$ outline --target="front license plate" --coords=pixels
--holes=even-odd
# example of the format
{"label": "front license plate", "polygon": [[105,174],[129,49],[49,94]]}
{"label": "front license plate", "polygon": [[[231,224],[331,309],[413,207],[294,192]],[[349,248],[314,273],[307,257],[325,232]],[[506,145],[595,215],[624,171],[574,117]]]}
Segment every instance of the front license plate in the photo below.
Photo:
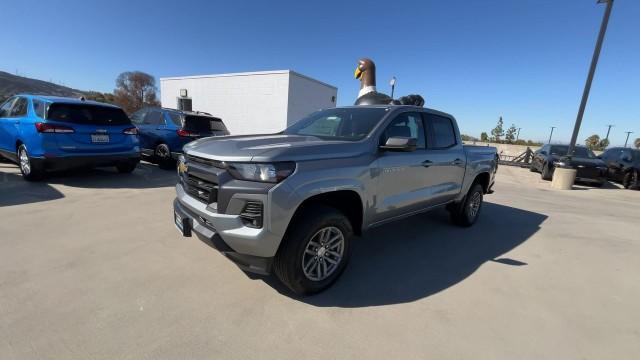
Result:
{"label": "front license plate", "polygon": [[92,143],[109,143],[110,140],[109,135],[99,134],[93,134],[92,133],[91,138]]}

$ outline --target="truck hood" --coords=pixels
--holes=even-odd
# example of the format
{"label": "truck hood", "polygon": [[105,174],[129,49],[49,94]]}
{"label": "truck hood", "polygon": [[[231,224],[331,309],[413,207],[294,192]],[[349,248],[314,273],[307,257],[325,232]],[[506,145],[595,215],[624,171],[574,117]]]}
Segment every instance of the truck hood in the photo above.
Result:
{"label": "truck hood", "polygon": [[221,137],[199,139],[186,145],[183,150],[188,154],[221,161],[234,161],[238,162],[247,161],[264,162],[287,161],[297,161],[318,159],[341,158],[354,156],[362,152],[363,144],[346,141],[329,141],[311,136],[274,134],[268,135],[225,136]]}

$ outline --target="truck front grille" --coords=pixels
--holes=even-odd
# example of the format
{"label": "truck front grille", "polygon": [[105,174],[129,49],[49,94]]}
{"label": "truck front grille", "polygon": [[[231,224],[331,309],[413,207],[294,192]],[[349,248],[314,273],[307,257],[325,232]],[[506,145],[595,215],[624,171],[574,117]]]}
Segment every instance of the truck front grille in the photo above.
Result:
{"label": "truck front grille", "polygon": [[224,162],[216,160],[208,159],[191,155],[187,155],[185,159],[189,162],[193,162],[204,165],[211,166],[218,168],[224,169],[226,167],[225,166]]}
{"label": "truck front grille", "polygon": [[196,176],[192,174],[185,174],[183,183],[186,192],[197,199],[207,204],[217,202],[218,190],[218,185],[212,182]]}

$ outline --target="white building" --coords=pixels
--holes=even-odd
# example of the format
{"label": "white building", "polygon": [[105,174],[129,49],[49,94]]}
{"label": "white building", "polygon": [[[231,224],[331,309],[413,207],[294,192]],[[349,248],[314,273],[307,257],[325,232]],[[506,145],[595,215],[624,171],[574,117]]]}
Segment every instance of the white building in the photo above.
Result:
{"label": "white building", "polygon": [[206,112],[221,118],[232,135],[241,134],[274,133],[282,130],[312,112],[323,108],[336,107],[337,88],[290,70],[272,71],[160,78],[161,102],[163,107]]}

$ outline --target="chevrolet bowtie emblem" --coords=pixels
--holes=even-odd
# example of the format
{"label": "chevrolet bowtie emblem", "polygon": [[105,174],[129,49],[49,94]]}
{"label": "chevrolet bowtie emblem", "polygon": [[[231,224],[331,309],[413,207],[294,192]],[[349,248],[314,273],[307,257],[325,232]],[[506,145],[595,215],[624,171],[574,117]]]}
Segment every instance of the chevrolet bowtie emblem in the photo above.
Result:
{"label": "chevrolet bowtie emblem", "polygon": [[178,169],[180,173],[186,173],[188,169],[188,165],[186,163],[182,162],[180,162],[178,166]]}

